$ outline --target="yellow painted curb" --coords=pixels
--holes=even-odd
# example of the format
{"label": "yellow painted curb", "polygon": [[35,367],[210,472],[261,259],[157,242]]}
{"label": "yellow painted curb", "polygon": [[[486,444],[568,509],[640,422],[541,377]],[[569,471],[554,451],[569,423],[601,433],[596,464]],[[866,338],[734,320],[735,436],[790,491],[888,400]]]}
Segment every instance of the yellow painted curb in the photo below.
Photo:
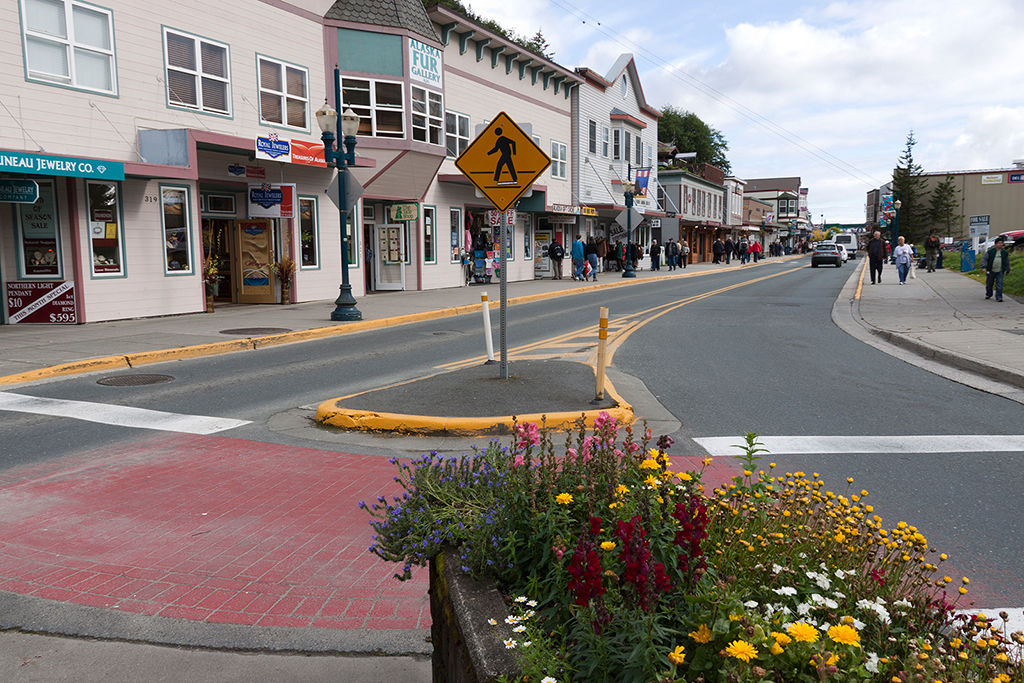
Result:
{"label": "yellow painted curb", "polygon": [[97,371],[127,369],[131,367],[125,356],[112,356],[74,362],[48,367],[8,376],[0,377],[0,385],[10,385],[50,378],[87,373]]}
{"label": "yellow painted curb", "polygon": [[602,413],[606,413],[622,425],[631,424],[636,420],[632,406],[622,399],[606,379],[607,396],[616,402],[615,407],[609,409],[522,415],[491,417],[448,417],[401,414],[345,409],[337,405],[343,398],[329,399],[318,406],[315,419],[317,423],[350,431],[381,432],[416,435],[478,436],[512,434],[514,421],[523,424],[533,422],[540,424],[543,420],[548,429],[558,431],[573,427],[582,416],[588,428],[593,428],[594,420]]}

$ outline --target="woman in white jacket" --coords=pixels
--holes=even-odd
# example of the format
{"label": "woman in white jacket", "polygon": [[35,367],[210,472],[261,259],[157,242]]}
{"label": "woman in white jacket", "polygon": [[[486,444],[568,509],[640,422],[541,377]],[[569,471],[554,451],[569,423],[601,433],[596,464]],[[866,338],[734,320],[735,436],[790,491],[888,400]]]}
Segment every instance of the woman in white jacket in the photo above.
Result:
{"label": "woman in white jacket", "polygon": [[898,239],[898,244],[893,253],[899,277],[899,284],[902,285],[906,284],[907,276],[912,264],[913,256],[913,252],[911,247],[905,243],[905,238],[901,235]]}

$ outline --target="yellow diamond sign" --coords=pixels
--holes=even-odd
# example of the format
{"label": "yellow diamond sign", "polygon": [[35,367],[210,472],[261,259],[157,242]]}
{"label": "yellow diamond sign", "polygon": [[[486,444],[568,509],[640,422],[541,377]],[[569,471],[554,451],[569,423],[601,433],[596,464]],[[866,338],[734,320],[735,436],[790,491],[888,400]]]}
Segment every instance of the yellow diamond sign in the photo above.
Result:
{"label": "yellow diamond sign", "polygon": [[497,210],[506,212],[551,164],[551,158],[506,114],[501,111],[456,160],[456,166],[494,205]]}

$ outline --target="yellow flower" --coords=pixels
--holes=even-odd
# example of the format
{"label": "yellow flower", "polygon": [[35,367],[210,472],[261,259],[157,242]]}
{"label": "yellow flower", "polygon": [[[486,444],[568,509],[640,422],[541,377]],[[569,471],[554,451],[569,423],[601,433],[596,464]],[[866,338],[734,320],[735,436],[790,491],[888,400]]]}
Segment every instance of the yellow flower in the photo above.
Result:
{"label": "yellow flower", "polygon": [[725,648],[726,655],[748,662],[759,655],[758,650],[751,644],[742,640],[735,640],[730,645]]}
{"label": "yellow flower", "polygon": [[629,492],[629,488],[623,484],[619,484],[616,490],[616,494],[620,496],[624,495]]}
{"label": "yellow flower", "polygon": [[958,658],[962,660],[967,660],[969,657],[967,653],[965,652],[961,652],[958,654]]}
{"label": "yellow flower", "polygon": [[649,476],[645,479],[645,483],[652,488],[656,488],[661,485],[660,481],[652,475],[647,475]]}
{"label": "yellow flower", "polygon": [[1003,652],[999,652],[995,657],[996,660],[1000,662],[1005,662],[1009,659],[1008,658],[1007,654]]}
{"label": "yellow flower", "polygon": [[571,504],[573,501],[573,496],[568,493],[560,493],[555,499],[558,504],[565,505]]}
{"label": "yellow flower", "polygon": [[691,481],[692,479],[691,475],[685,472],[681,472],[683,473],[678,473],[677,476],[681,481]]}
{"label": "yellow flower", "polygon": [[965,585],[969,584],[970,582],[968,578],[966,577],[962,577],[962,583]]}
{"label": "yellow flower", "polygon": [[835,535],[834,540],[839,543],[843,543],[846,539],[846,535],[840,532]]}
{"label": "yellow flower", "polygon": [[648,458],[642,461],[639,465],[640,469],[660,469],[660,465],[653,459]]}
{"label": "yellow flower", "polygon": [[800,622],[788,625],[787,629],[788,634],[797,642],[808,642],[812,643],[818,640],[818,630],[813,626],[804,622]]}
{"label": "yellow flower", "polygon": [[611,551],[616,548],[616,544],[610,541],[606,541],[601,543],[601,548],[606,551]]}
{"label": "yellow flower", "polygon": [[779,645],[784,646],[791,644],[792,640],[789,636],[784,633],[780,632],[772,631],[771,634]]}
{"label": "yellow flower", "polygon": [[958,589],[961,595],[965,595],[968,592],[966,588],[962,586]]}
{"label": "yellow flower", "polygon": [[686,656],[684,652],[685,648],[683,645],[678,645],[673,652],[669,653],[668,658],[671,664],[675,665],[679,665],[683,664]]}
{"label": "yellow flower", "polygon": [[940,554],[940,560],[943,561],[947,560],[948,559],[946,554],[945,553],[941,553],[943,554]]}
{"label": "yellow flower", "polygon": [[837,643],[848,645],[856,645],[860,643],[860,638],[859,634],[855,628],[846,624],[838,624],[828,628],[828,635],[830,639]]}
{"label": "yellow flower", "polygon": [[711,641],[713,637],[712,633],[706,624],[701,624],[697,630],[688,634],[695,641],[701,644],[705,644]]}
{"label": "yellow flower", "polygon": [[959,649],[962,646],[963,642],[960,638],[953,638],[949,643],[950,646],[955,649]]}
{"label": "yellow flower", "polygon": [[784,651],[777,641],[771,645],[770,649],[770,653],[774,655],[778,655],[783,653]]}

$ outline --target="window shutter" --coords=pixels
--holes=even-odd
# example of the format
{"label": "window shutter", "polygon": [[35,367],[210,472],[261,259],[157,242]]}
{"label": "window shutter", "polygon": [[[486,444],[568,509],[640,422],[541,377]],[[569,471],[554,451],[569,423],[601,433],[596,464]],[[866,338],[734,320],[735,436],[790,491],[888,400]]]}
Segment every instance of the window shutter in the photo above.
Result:
{"label": "window shutter", "polygon": [[306,116],[307,107],[305,101],[287,99],[287,114],[288,118],[287,125],[302,128],[306,128],[307,124]]}

